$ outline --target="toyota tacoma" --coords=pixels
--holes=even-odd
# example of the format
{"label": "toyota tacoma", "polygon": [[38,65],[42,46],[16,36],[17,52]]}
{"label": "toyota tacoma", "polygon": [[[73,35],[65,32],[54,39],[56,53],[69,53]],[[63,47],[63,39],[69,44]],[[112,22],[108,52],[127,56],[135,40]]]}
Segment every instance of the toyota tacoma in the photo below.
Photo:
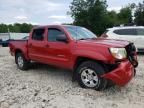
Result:
{"label": "toyota tacoma", "polygon": [[77,80],[81,87],[87,88],[91,88],[97,90],[102,90],[108,87],[112,83],[119,86],[124,86],[132,79],[136,72],[135,68],[138,66],[137,55],[136,49],[133,43],[126,41],[121,40],[105,39],[98,38],[94,33],[83,27],[68,25],[50,25],[46,26],[40,26],[34,27],[31,31],[28,39],[24,40],[11,40],[9,46],[11,55],[15,57],[15,61],[19,69],[24,70],[28,70],[29,64],[33,61],[46,64],[53,65],[58,67],[67,69],[72,70],[73,74],[73,79]]}

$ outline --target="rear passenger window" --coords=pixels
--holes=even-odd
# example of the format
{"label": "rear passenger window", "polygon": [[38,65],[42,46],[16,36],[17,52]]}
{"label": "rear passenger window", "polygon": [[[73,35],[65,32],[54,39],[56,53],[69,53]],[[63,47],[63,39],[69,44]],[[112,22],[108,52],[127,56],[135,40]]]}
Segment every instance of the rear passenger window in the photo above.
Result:
{"label": "rear passenger window", "polygon": [[119,35],[137,35],[136,29],[118,29],[120,30],[116,30],[113,32]]}
{"label": "rear passenger window", "polygon": [[33,40],[37,40],[40,41],[44,40],[44,35],[45,29],[36,29],[33,31],[32,38]]}
{"label": "rear passenger window", "polygon": [[49,28],[48,31],[48,41],[54,42],[58,40],[56,40],[57,36],[62,35],[66,36],[64,35],[66,34],[62,31],[58,29],[54,28]]}
{"label": "rear passenger window", "polygon": [[137,28],[137,35],[144,35],[144,29],[139,28],[138,30]]}

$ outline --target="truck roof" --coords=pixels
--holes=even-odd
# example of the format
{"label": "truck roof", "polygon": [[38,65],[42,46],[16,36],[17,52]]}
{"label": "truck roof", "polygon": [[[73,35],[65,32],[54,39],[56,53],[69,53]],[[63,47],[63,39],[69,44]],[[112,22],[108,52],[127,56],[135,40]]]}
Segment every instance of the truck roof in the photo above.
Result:
{"label": "truck roof", "polygon": [[69,25],[40,25],[33,27],[36,29],[37,28],[41,28],[54,26],[65,27],[79,27],[81,26]]}

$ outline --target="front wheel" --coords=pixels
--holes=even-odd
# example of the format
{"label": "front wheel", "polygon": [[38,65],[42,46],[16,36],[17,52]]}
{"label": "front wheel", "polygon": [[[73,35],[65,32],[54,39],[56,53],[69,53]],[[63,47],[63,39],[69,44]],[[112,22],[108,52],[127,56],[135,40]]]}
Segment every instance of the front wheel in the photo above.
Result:
{"label": "front wheel", "polygon": [[15,59],[16,63],[18,68],[22,70],[27,70],[28,69],[29,61],[25,59],[24,55],[21,53],[17,53]]}
{"label": "front wheel", "polygon": [[77,69],[77,71],[78,75],[77,73],[78,81],[80,86],[86,88],[90,88],[94,89],[98,91],[105,89],[107,85],[107,80],[103,78],[99,77],[105,72],[103,67],[99,64],[93,61],[85,61],[87,62],[83,62]]}

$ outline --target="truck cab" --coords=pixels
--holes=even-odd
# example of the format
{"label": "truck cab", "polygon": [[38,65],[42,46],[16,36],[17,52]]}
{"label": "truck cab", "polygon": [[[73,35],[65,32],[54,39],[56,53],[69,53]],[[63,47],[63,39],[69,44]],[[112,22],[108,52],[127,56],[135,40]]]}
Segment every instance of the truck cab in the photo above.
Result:
{"label": "truck cab", "polygon": [[52,26],[48,27],[34,28],[31,33],[30,38],[28,42],[28,48],[29,58],[35,61],[39,61],[43,63],[47,63],[53,65],[54,65],[65,68],[72,68],[71,65],[71,58],[72,60],[71,51],[71,39],[69,38],[67,33],[64,29],[57,26]]}

